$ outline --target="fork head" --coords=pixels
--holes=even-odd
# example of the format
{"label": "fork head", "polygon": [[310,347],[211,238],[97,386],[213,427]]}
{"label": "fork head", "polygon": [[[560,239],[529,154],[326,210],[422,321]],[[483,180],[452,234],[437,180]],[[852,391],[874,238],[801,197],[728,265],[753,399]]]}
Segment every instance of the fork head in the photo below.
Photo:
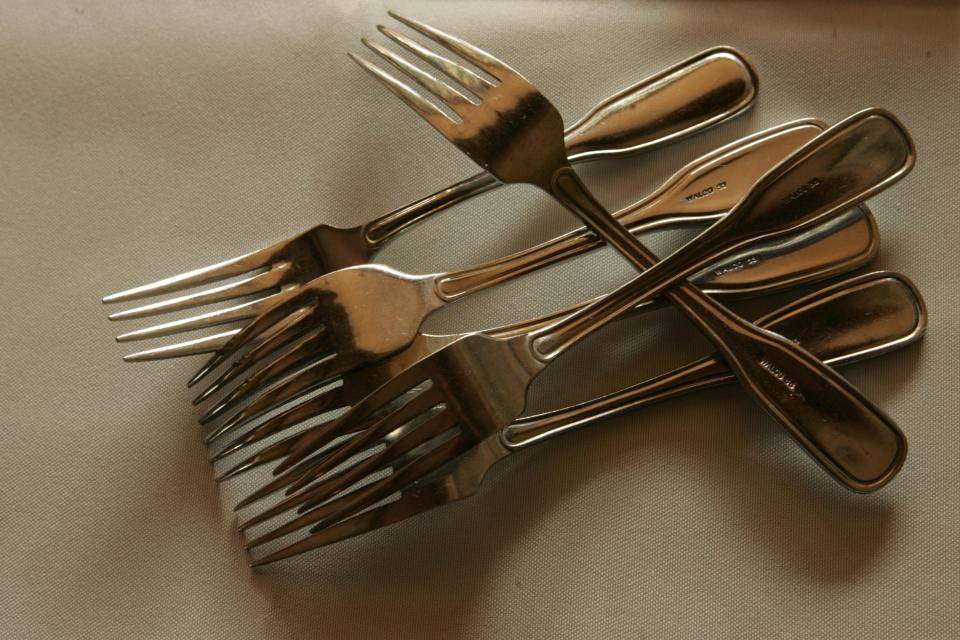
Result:
{"label": "fork head", "polygon": [[[228,433],[240,432],[213,456],[212,461],[216,462],[265,439],[300,426],[307,422],[353,405],[407,368],[457,339],[458,335],[442,336],[418,334],[411,344],[386,358],[361,367],[344,371],[333,380],[322,363],[315,367],[308,367],[265,389],[231,415],[232,406],[216,405],[204,415],[207,423],[220,414],[230,416],[208,434],[209,443]],[[272,445],[235,464],[219,477],[224,479],[284,455],[290,442]],[[303,400],[304,395],[317,389],[321,390]],[[325,421],[311,428],[315,430],[324,427]],[[245,400],[241,395],[234,404],[238,405]],[[268,413],[275,413],[264,420],[260,419]]]}
{"label": "fork head", "polygon": [[[204,399],[242,373],[253,371],[256,384],[266,384],[294,368],[305,365],[307,354],[314,362],[321,361],[331,377],[405,347],[414,337],[425,315],[444,303],[433,290],[431,278],[409,276],[381,266],[363,265],[337,271],[316,279],[292,292],[281,294],[274,304],[231,338],[200,370],[189,382],[192,386],[233,358],[237,357],[231,364],[198,400]],[[251,347],[265,332],[271,332],[270,338]],[[284,323],[279,329],[276,322]]]}
{"label": "fork head", "polygon": [[298,439],[275,470],[276,477],[237,505],[240,509],[283,489],[291,497],[244,524],[243,529],[296,506],[303,506],[303,514],[249,544],[255,547],[313,524],[314,533],[375,506],[399,490],[425,478],[512,422],[523,411],[528,383],[545,365],[530,355],[526,336],[495,338],[482,334],[468,334],[406,369],[336,419]]}
{"label": "fork head", "polygon": [[516,71],[490,54],[464,41],[418,21],[390,12],[391,16],[473,66],[479,73],[388,27],[378,26],[379,31],[422,61],[437,69],[455,82],[456,86],[421,69],[387,48],[365,39],[363,43],[407,77],[423,87],[442,108],[378,66],[353,54],[349,55],[478,164],[503,182],[549,185],[556,168],[567,165],[566,153],[563,143],[563,123],[559,112],[534,86]]}
{"label": "fork head", "polygon": [[[489,469],[499,460],[508,455],[509,451],[497,436],[491,436],[453,460],[398,490],[395,498],[350,517],[322,526],[314,526],[307,535],[251,562],[251,566],[260,566],[297,555],[404,520],[421,513],[475,494]],[[247,545],[249,550],[279,539],[310,524],[292,521],[251,540]],[[304,502],[297,511],[298,517],[319,512],[322,517],[321,505]],[[411,455],[400,458],[392,465],[390,470],[401,468],[413,459]],[[244,525],[253,526],[256,522],[252,519]],[[284,510],[277,508],[275,515],[279,515]]]}
{"label": "fork head", "polygon": [[[377,247],[366,241],[361,227],[342,229],[325,225],[319,225],[307,231],[254,252],[104,297],[103,303],[120,303],[173,293],[180,295],[110,314],[110,320],[140,319],[190,309],[197,309],[216,304],[227,305],[186,318],[164,322],[121,334],[116,338],[119,343],[167,336],[252,319],[275,301],[278,293],[294,289],[326,273],[366,263],[374,254]],[[179,349],[178,355],[194,354],[210,348],[202,339],[188,349]],[[158,349],[157,353],[140,355],[130,359],[149,359],[153,357],[170,357]]]}

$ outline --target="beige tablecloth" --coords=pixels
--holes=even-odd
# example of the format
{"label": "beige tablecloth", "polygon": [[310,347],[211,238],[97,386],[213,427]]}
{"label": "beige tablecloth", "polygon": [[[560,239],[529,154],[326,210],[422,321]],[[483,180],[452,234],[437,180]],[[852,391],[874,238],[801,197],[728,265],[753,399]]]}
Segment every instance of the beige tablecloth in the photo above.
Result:
{"label": "beige tablecloth", "polygon": [[[0,1],[0,298],[2,306],[0,389],[0,636],[7,638],[821,638],[956,638],[960,632],[960,510],[957,287],[960,12],[955,2],[409,2],[393,6],[487,47],[523,70],[572,122],[605,95],[711,45],[730,44],[750,55],[762,79],[756,108],[730,124],[647,157],[591,165],[582,175],[611,208],[630,203],[700,152],[764,127],[807,115],[835,121],[865,106],[885,106],[900,116],[916,137],[919,160],[913,175],[872,201],[883,235],[876,267],[901,271],[917,281],[930,307],[930,333],[923,343],[846,370],[852,380],[897,419],[910,438],[911,452],[901,476],[875,496],[851,495],[825,476],[775,424],[733,387],[650,408],[544,444],[495,467],[477,496],[423,517],[256,572],[249,569],[230,512],[244,485],[215,486],[184,382],[197,360],[125,365],[112,336],[127,327],[108,322],[99,296],[265,245],[318,222],[354,225],[475,172],[472,164],[346,58],[385,16],[385,4],[348,2],[142,2]],[[572,218],[530,188],[506,187],[410,232],[381,255],[384,262],[414,274],[461,266],[526,246],[574,226]],[[579,400],[701,355],[708,347],[675,312],[668,311],[620,323],[590,340],[537,382],[529,398],[533,409]],[[531,315],[612,288],[632,272],[613,252],[605,251],[456,304],[427,323],[434,330],[476,329]],[[748,313],[789,297],[736,306]]]}

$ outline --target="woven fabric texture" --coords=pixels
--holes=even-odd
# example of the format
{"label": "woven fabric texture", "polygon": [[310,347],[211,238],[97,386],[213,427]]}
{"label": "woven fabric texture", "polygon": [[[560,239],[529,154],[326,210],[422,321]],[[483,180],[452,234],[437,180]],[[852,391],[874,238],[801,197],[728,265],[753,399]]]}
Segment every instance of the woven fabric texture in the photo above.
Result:
{"label": "woven fabric texture", "polygon": [[[735,387],[713,390],[645,409],[542,444],[495,467],[476,496],[425,516],[258,571],[248,569],[231,510],[245,483],[215,486],[185,382],[199,360],[126,365],[112,336],[135,325],[108,322],[102,295],[249,251],[321,222],[346,226],[360,223],[476,172],[474,165],[344,56],[387,19],[387,4],[336,0],[279,2],[0,1],[0,298],[2,305],[0,388],[0,635],[7,638],[403,639],[512,638],[950,639],[960,636],[960,435],[958,298],[960,78],[960,9],[956,3],[923,1],[450,2],[407,0],[389,6],[488,48],[524,72],[571,122],[608,94],[710,46],[727,43],[747,53],[761,76],[756,107],[737,120],[653,154],[589,165],[581,173],[605,205],[625,207],[700,153],[754,131],[802,116],[836,121],[862,108],[881,105],[897,114],[915,136],[919,160],[911,176],[871,201],[882,231],[880,255],[871,267],[898,270],[917,282],[930,309],[929,334],[921,344],[845,369],[850,379],[900,423],[911,444],[901,476],[877,495],[853,495],[837,485]],[[486,194],[408,233],[381,254],[381,261],[414,274],[461,267],[527,246],[575,226],[574,219],[542,194],[518,185]],[[701,356],[709,347],[678,314],[668,309],[618,323],[582,344],[535,383],[531,410],[583,399]],[[633,273],[625,261],[606,249],[454,304],[426,324],[434,331],[478,329],[520,319],[609,290]],[[790,294],[735,306],[757,314],[792,298]],[[651,242],[663,251],[680,237],[663,234]]]}

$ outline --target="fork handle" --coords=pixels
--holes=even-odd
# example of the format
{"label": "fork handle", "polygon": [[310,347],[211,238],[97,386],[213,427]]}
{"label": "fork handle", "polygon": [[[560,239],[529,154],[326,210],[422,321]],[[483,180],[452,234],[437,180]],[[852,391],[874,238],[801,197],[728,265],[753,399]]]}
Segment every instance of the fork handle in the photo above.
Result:
{"label": "fork handle", "polygon": [[[913,283],[903,276],[889,272],[875,272],[849,279],[799,299],[755,321],[757,325],[790,337],[832,367],[871,358],[912,343],[921,338],[925,331],[927,314],[923,299]],[[521,418],[502,430],[501,441],[512,450],[521,449],[565,432],[666,399],[736,380],[735,376],[717,356],[710,355],[666,373],[597,398],[566,407]]]}
{"label": "fork handle", "polygon": [[[728,47],[717,47],[707,50],[641,81],[602,101],[580,120],[565,131],[565,143],[569,162],[577,162],[656,149],[713,126],[740,114],[750,106],[756,94],[757,74],[741,53]],[[363,238],[373,250],[417,223],[457,203],[501,185],[490,173],[481,173],[369,222],[363,226]]]}
{"label": "fork handle", "polygon": [[[906,454],[906,439],[895,424],[842,377],[797,345],[749,323],[706,296],[686,280],[664,292],[717,347],[723,358],[748,392],[800,442],[808,452],[837,479],[851,489],[862,492],[878,489],[894,477],[902,465]],[[650,269],[657,261],[656,257],[610,215],[592,196],[572,169],[568,166],[557,170],[550,191],[598,234],[602,236],[641,270]],[[547,354],[548,359],[563,351],[569,340],[555,341],[549,329],[531,335],[536,348],[537,340],[561,346]],[[608,310],[599,309],[596,318],[616,316]],[[556,328],[564,332],[562,323]],[[631,306],[639,300],[629,300]]]}
{"label": "fork handle", "polygon": [[[804,119],[790,122],[744,137],[692,161],[682,168],[649,196],[612,215],[634,234],[656,228],[716,221],[735,205],[762,175],[821,132],[826,126],[818,121]],[[584,227],[522,251],[479,265],[436,276],[435,291],[444,300],[451,301],[591,250],[603,244],[603,240]]]}

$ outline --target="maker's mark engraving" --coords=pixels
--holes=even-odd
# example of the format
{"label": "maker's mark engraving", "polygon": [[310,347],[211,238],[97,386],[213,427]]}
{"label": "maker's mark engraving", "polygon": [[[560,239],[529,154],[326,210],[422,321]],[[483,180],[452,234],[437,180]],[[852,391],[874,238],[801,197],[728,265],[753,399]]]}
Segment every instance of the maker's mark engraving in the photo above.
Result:
{"label": "maker's mark engraving", "polygon": [[715,193],[726,189],[728,185],[726,181],[721,181],[715,185],[706,187],[697,192],[690,194],[685,197],[685,201],[691,202],[695,201]]}
{"label": "maker's mark engraving", "polygon": [[714,276],[719,277],[725,274],[738,271],[757,264],[761,261],[757,256],[749,256],[738,260],[713,270]]}
{"label": "maker's mark engraving", "polygon": [[759,365],[767,371],[772,376],[779,381],[792,393],[796,393],[797,386],[795,382],[788,378],[784,372],[778,367],[767,359],[763,359],[759,361]]}
{"label": "maker's mark engraving", "polygon": [[782,203],[785,205],[789,204],[802,196],[811,192],[822,184],[818,178],[814,178],[802,185],[783,199]]}

